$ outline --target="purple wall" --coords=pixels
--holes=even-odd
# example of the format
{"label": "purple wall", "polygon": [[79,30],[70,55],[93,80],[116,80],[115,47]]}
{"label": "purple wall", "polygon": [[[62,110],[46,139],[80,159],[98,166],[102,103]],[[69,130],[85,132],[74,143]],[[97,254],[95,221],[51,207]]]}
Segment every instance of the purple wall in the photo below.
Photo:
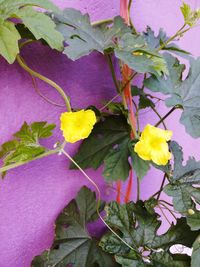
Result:
{"label": "purple wall", "polygon": [[[34,162],[9,172],[5,179],[0,183],[0,267],[28,267],[33,256],[50,246],[53,238],[53,223],[57,215],[83,184],[89,185],[83,176],[77,171],[71,171],[67,170],[68,162],[64,157],[53,156]],[[111,98],[114,93],[113,85],[104,58],[99,54],[95,53],[74,63],[69,60],[64,56],[38,45],[33,45],[23,50],[24,55],[28,64],[38,71],[54,80],[63,87],[71,97],[73,106],[83,108],[90,104],[101,106],[102,101]],[[59,123],[59,115],[65,109],[51,106],[38,96],[33,89],[30,78],[17,64],[10,66],[0,57],[0,123],[1,127],[0,144],[10,139],[12,133],[19,129],[24,121],[28,122],[46,120],[51,123]],[[157,31],[160,26],[166,29],[169,35],[175,32],[183,22],[179,10],[182,0],[134,0],[132,14],[133,20],[138,30],[144,29],[147,24]],[[89,0],[85,1],[57,0],[56,3],[61,7],[74,7],[90,13],[93,20],[108,18],[119,13],[119,1],[113,0]],[[195,149],[200,143],[199,141],[191,139],[185,132],[183,127],[178,124],[179,115],[177,111],[168,121],[168,125],[174,132],[174,136],[184,148],[186,154],[194,155],[199,159],[199,150]],[[197,57],[200,53],[199,39],[200,27],[195,27],[179,42],[183,49],[189,50]],[[143,180],[142,185],[148,182],[148,188],[142,189],[142,198],[148,197],[160,183],[161,177],[156,175],[155,171],[151,171],[147,177]],[[104,198],[112,199],[116,193],[106,187],[101,176],[101,170],[98,171],[98,176],[95,171],[89,170],[89,174],[99,185],[104,193]],[[38,83],[43,93],[58,102],[62,101],[54,90],[42,83]],[[146,109],[142,114],[143,125],[156,120],[153,115]],[[53,137],[47,144],[51,147],[61,136],[58,126]],[[190,0],[191,7],[200,7],[200,1]],[[77,145],[70,145],[67,150],[72,154],[76,151]],[[165,113],[165,108],[160,106],[161,113]]]}

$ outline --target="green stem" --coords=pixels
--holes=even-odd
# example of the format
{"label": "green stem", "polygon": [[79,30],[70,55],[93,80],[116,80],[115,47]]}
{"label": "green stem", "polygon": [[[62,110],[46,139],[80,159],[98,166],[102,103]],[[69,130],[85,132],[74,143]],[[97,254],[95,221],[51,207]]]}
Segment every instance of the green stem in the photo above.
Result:
{"label": "green stem", "polygon": [[140,199],[140,181],[138,176],[137,178],[137,201],[141,200]]}
{"label": "green stem", "polygon": [[20,55],[17,55],[16,59],[20,66],[31,75],[45,82],[53,87],[57,90],[64,100],[66,105],[69,112],[71,111],[71,107],[69,99],[66,95],[62,88],[54,82],[46,77],[40,74],[33,70],[25,64],[23,60]]}
{"label": "green stem", "polygon": [[191,28],[186,29],[183,31],[184,27],[185,28],[186,24],[185,24],[175,33],[177,34],[175,34],[171,37],[165,42],[161,45],[160,46],[157,50],[157,51],[161,50],[172,41],[177,37],[181,35],[190,29]]}
{"label": "green stem", "polygon": [[160,125],[162,123],[163,123],[164,120],[172,113],[177,109],[181,107],[178,106],[174,106],[167,114],[160,119],[161,120],[157,122],[154,126],[156,127]]}
{"label": "green stem", "polygon": [[134,25],[133,24],[132,20],[131,19],[131,13],[130,15],[131,8],[133,1],[131,0],[129,0],[128,7],[128,12],[130,25],[132,29],[134,34],[138,34],[136,29]]}
{"label": "green stem", "polygon": [[103,24],[109,24],[113,23],[113,19],[109,18],[111,19],[108,19],[97,21],[90,24],[94,27],[99,26]]}
{"label": "green stem", "polygon": [[165,182],[167,177],[165,173],[161,184],[160,189],[159,191],[156,199],[159,200],[161,194],[163,190]]}
{"label": "green stem", "polygon": [[116,95],[111,99],[102,107],[98,110],[102,111],[110,104],[121,95],[119,94]]}
{"label": "green stem", "polygon": [[108,61],[108,63],[111,73],[114,84],[118,93],[120,92],[119,85],[115,74],[115,70],[113,64],[112,59],[110,54],[106,54],[106,57]]}
{"label": "green stem", "polygon": [[162,123],[165,130],[167,130],[167,128],[165,122],[161,120],[164,119],[162,117],[155,108],[154,106],[151,106],[151,108],[158,117],[159,117],[160,121],[162,121]]}
{"label": "green stem", "polygon": [[54,154],[59,153],[60,149],[61,148],[56,148],[58,149],[50,150],[42,154],[37,156],[34,158],[30,160],[19,162],[8,165],[1,168],[0,169],[0,173],[6,172],[7,171],[18,167],[24,165],[28,163],[36,160],[39,159],[49,156]]}

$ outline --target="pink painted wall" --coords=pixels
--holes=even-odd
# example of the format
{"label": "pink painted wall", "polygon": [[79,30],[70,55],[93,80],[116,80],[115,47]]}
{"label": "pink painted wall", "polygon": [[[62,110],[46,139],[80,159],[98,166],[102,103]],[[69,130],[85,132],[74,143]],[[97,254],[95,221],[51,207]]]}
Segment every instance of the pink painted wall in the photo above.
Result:
{"label": "pink painted wall", "polygon": [[[83,184],[89,185],[78,171],[71,171],[67,170],[68,163],[64,157],[52,156],[51,157],[34,162],[9,172],[6,178],[0,184],[0,267],[29,267],[32,257],[50,246],[53,238],[53,223],[57,215]],[[45,75],[51,78],[61,85],[71,97],[73,106],[83,108],[90,104],[101,106],[102,101],[111,98],[114,92],[113,86],[105,60],[101,55],[95,53],[76,62],[72,62],[65,57],[47,48],[32,45],[29,49],[25,48],[23,54],[30,66]],[[35,93],[29,76],[21,70],[17,64],[10,66],[0,57],[0,122],[1,128],[0,143],[10,139],[12,133],[19,129],[24,121],[28,122],[46,120],[52,123],[59,123],[59,115],[64,109],[52,106],[45,102]],[[159,27],[163,27],[169,35],[174,33],[183,22],[179,10],[182,0],[134,0],[132,11],[133,20],[138,30],[143,30],[148,24],[157,31]],[[77,0],[57,0],[56,3],[61,7],[74,7],[90,13],[93,20],[108,18],[119,13],[119,0],[89,0],[85,1]],[[179,139],[187,155],[193,155],[200,159],[198,147],[200,142],[192,139],[186,134],[183,127],[178,124],[179,115],[177,111],[168,122],[168,127],[174,130],[174,139]],[[196,27],[179,42],[183,49],[189,50],[197,57],[200,53],[199,39],[200,33],[200,28]],[[153,192],[160,183],[161,177],[157,172],[151,171],[143,181],[142,197],[146,198]],[[104,193],[104,198],[113,198],[115,194],[107,189],[101,176],[101,170],[98,171],[98,176],[93,170],[88,170],[89,175],[98,183]],[[42,83],[38,83],[44,94],[58,102],[62,101],[54,90]],[[155,116],[146,109],[142,115],[143,124],[155,121]],[[51,147],[61,136],[58,126],[53,137],[47,144]],[[200,1],[190,0],[191,7],[200,7]],[[68,151],[72,154],[76,151],[77,145],[68,146]],[[161,113],[165,114],[165,108],[160,106]]]}

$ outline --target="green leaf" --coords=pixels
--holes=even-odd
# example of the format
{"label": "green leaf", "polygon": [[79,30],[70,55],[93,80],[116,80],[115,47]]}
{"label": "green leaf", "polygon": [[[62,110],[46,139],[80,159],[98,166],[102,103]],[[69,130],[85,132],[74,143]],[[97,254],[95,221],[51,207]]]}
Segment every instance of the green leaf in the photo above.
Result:
{"label": "green leaf", "polygon": [[96,209],[97,204],[95,194],[85,187],[83,187],[78,193],[76,199],[74,199],[65,207],[63,211],[58,217],[56,221],[56,229],[55,238],[52,246],[50,250],[43,252],[41,256],[37,256],[33,261],[31,267],[47,267],[51,266],[60,267],[65,267],[71,264],[75,267],[93,267],[97,266],[99,267],[103,267],[107,266],[114,267],[118,266],[113,260],[111,256],[103,251],[98,246],[98,242],[88,234],[86,223],[91,222],[91,216],[97,218]]}
{"label": "green leaf", "polygon": [[43,13],[35,10],[31,7],[25,7],[20,9],[15,12],[15,16],[20,19],[21,19],[24,24],[31,32],[37,40],[38,40],[42,39],[46,41],[51,48],[56,49],[60,51],[63,49],[63,42],[64,40],[61,34],[55,29],[56,25],[55,24],[51,19],[50,17]]}
{"label": "green leaf", "polygon": [[193,250],[192,254],[191,267],[195,267],[199,265],[200,261],[200,237],[199,235],[193,245]]}
{"label": "green leaf", "polygon": [[167,42],[168,38],[166,34],[163,30],[164,29],[160,29],[157,36],[156,37],[154,31],[150,28],[152,27],[147,26],[146,32],[143,32],[143,37],[144,35],[145,40],[151,49],[159,48],[161,43]]}
{"label": "green leaf", "polygon": [[128,145],[130,140],[131,139],[127,138],[115,148],[112,148],[107,155],[104,161],[104,170],[103,175],[107,181],[116,181],[120,179],[121,180],[125,181],[128,177],[130,169],[130,165],[128,161],[128,159],[130,155],[129,149],[129,145]]}
{"label": "green leaf", "polygon": [[155,92],[160,92],[164,94],[172,94],[176,92],[176,88],[180,86],[181,85],[182,77],[182,72],[184,71],[185,67],[185,65],[179,63],[178,59],[169,54],[164,54],[164,57],[166,61],[169,74],[168,73],[167,77],[160,77],[152,76],[144,81],[144,85],[152,91]]}
{"label": "green leaf", "polygon": [[[115,202],[111,202],[106,208],[107,214],[106,221],[120,236],[124,240],[132,247],[132,250],[121,241],[119,240],[110,232],[104,235],[101,240],[100,245],[104,250],[111,254],[114,254],[116,261],[126,267],[131,266],[157,266],[166,267],[170,266],[174,267],[189,266],[188,263],[191,260],[187,257],[176,256],[170,253],[170,247],[177,244],[181,244],[190,248],[198,235],[200,231],[191,231],[184,218],[178,219],[176,225],[172,224],[166,233],[160,235],[156,234],[161,223],[158,216],[152,208],[147,210],[144,202],[139,201],[136,203],[131,202],[127,204],[120,205]],[[144,260],[142,250],[147,251],[149,256],[147,261]],[[155,201],[151,200],[152,204]]]}
{"label": "green leaf", "polygon": [[185,22],[185,24],[187,24],[192,27],[192,26],[196,25],[196,24],[200,18],[200,11],[199,9],[195,10],[192,10],[190,6],[184,2],[183,1],[183,5],[180,8],[184,18]]}
{"label": "green leaf", "polygon": [[4,20],[5,20],[12,16],[16,11],[22,7],[29,6],[37,6],[45,9],[51,11],[49,10],[56,12],[60,12],[58,8],[52,2],[48,0],[1,0],[0,3],[0,17]]}
{"label": "green leaf", "polygon": [[[95,126],[92,132],[88,138],[84,140],[79,149],[78,153],[74,157],[74,159],[83,169],[88,168],[96,169],[101,165],[111,149],[116,145],[119,144],[130,136],[130,128],[124,116],[109,116],[104,118],[99,122]],[[73,164],[70,168],[76,168]]]}
{"label": "green leaf", "polygon": [[118,44],[118,45],[115,49],[115,54],[117,58],[121,60],[134,70],[139,73],[145,73],[147,72],[152,73],[156,75],[160,75],[163,73],[168,73],[168,72],[165,61],[161,54],[157,53],[155,49],[150,49],[152,48],[148,47],[143,36],[135,35],[129,34],[131,33],[127,33],[122,36],[122,37]]}
{"label": "green leaf", "polygon": [[14,134],[15,139],[14,139],[3,144],[2,145],[0,151],[0,158],[3,159],[4,165],[5,166],[14,163],[21,162],[33,159],[37,156],[45,152],[46,148],[39,143],[40,139],[49,137],[52,135],[52,131],[55,127],[55,125],[51,124],[47,124],[47,122],[36,122],[29,125],[25,122],[19,131]]}
{"label": "green leaf", "polygon": [[164,55],[167,62],[170,75],[167,78],[163,77],[156,78],[155,76],[148,79],[144,83],[146,87],[153,91],[160,92],[171,95],[171,97],[166,100],[166,106],[174,106],[178,105],[182,107],[183,111],[181,116],[180,121],[185,127],[186,131],[194,138],[200,137],[200,117],[199,115],[200,111],[200,107],[199,103],[200,95],[199,87],[200,83],[200,58],[196,59],[190,59],[190,70],[188,75],[186,79],[182,82],[182,73],[184,69],[184,65],[179,64],[179,61],[175,58],[169,55]]}
{"label": "green leaf", "polygon": [[132,165],[137,177],[138,177],[141,181],[142,179],[147,173],[150,168],[150,164],[149,161],[145,161],[138,156],[136,152],[135,154],[133,147],[131,150],[131,153]]}
{"label": "green leaf", "polygon": [[21,38],[13,23],[8,21],[2,21],[0,18],[0,53],[11,65],[15,60],[16,56],[19,52],[18,43],[19,39]]}
{"label": "green leaf", "polygon": [[176,142],[171,142],[170,148],[174,156],[174,166],[173,175],[170,179],[170,183],[164,189],[165,193],[173,197],[174,208],[182,214],[187,217],[188,224],[190,225],[191,229],[196,230],[200,229],[200,213],[196,207],[196,203],[200,205],[200,188],[195,186],[200,184],[200,162],[198,162],[193,158],[189,158],[184,167],[182,164],[183,160],[183,156],[182,149]]}
{"label": "green leaf", "polygon": [[123,34],[130,31],[130,30],[121,17],[115,17],[114,21],[112,26],[104,25],[101,27],[93,27],[91,24],[90,19],[88,14],[82,15],[80,11],[73,9],[64,9],[63,14],[55,15],[55,19],[57,24],[57,28],[63,35],[68,46],[66,46],[64,52],[70,59],[75,60],[79,59],[80,57],[85,56],[89,54],[93,51],[98,51],[102,53],[106,50],[115,46],[115,38],[119,37]]}

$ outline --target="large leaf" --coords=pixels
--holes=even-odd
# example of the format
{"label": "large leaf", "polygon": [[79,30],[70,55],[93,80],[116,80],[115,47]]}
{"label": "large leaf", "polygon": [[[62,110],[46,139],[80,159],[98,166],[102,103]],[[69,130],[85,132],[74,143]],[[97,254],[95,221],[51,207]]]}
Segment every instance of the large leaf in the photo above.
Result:
{"label": "large leaf", "polygon": [[195,267],[199,265],[200,261],[200,234],[195,241],[193,245],[193,250],[192,254],[191,267]]}
{"label": "large leaf", "polygon": [[147,44],[144,37],[139,35],[134,35],[129,33],[125,33],[122,37],[118,44],[118,45],[115,49],[115,54],[117,58],[121,60],[125,63],[132,69],[139,73],[145,73],[147,72],[152,73],[159,76],[163,73],[168,73],[166,63],[164,59],[161,54],[157,53],[155,49],[151,49]]}
{"label": "large leaf", "polygon": [[162,77],[156,78],[155,76],[150,78],[145,81],[145,86],[153,91],[160,92],[171,95],[172,96],[168,99],[166,101],[167,106],[172,106],[179,105],[183,107],[183,112],[181,116],[180,121],[185,127],[186,131],[194,138],[200,137],[200,93],[199,89],[200,83],[200,58],[196,59],[190,59],[190,70],[188,75],[186,79],[182,82],[182,73],[184,69],[184,65],[179,64],[178,60],[169,55],[166,55],[165,58],[167,62],[170,76],[166,77]]}
{"label": "large leaf", "polygon": [[115,148],[112,148],[109,152],[104,161],[104,170],[103,174],[106,180],[109,181],[115,181],[120,179],[121,180],[125,181],[128,177],[130,169],[130,165],[128,161],[129,155],[130,157],[129,147],[129,143],[130,139],[128,138],[127,138]]}
{"label": "large leaf", "polygon": [[57,25],[57,28],[63,35],[68,46],[66,46],[64,52],[70,59],[75,60],[83,56],[87,55],[93,51],[98,51],[102,53],[109,48],[113,48],[115,44],[115,38],[120,36],[125,33],[131,31],[126,25],[121,17],[115,17],[114,19],[113,26],[109,26],[105,25],[101,27],[93,27],[91,24],[90,19],[88,14],[82,15],[80,11],[73,9],[65,9],[62,14],[56,15],[58,14],[54,14]]}
{"label": "large leaf", "polygon": [[168,195],[173,197],[174,208],[182,214],[187,217],[188,224],[190,225],[191,229],[196,230],[200,229],[200,213],[197,209],[196,204],[200,204],[200,188],[195,186],[200,184],[200,162],[198,162],[193,158],[189,158],[185,166],[182,165],[183,157],[182,149],[174,141],[171,145],[171,149],[174,156],[174,168],[173,175],[170,180],[170,184],[167,185],[164,190]]}
{"label": "large leaf", "polygon": [[18,53],[19,53],[18,42],[21,37],[20,36],[13,23],[8,21],[1,21],[0,19],[0,53],[11,65],[15,60],[15,58]]}
{"label": "large leaf", "polygon": [[46,41],[51,48],[56,49],[60,51],[63,49],[63,42],[64,40],[61,34],[55,29],[56,25],[55,24],[50,18],[50,17],[29,7],[25,7],[20,9],[15,12],[15,16],[16,16],[21,19],[24,24],[32,33],[37,40],[38,40],[42,39]]}
{"label": "large leaf", "polygon": [[45,152],[46,148],[39,143],[40,139],[47,138],[51,136],[52,135],[52,131],[55,127],[55,125],[53,124],[47,124],[47,122],[36,122],[29,125],[25,122],[19,131],[14,134],[14,139],[3,144],[2,144],[0,152],[0,158],[3,159],[4,165],[5,166],[14,163],[21,162],[34,159],[37,156]]}
{"label": "large leaf", "polygon": [[[149,212],[145,207],[145,203],[140,201],[135,204],[132,202],[124,205],[120,205],[115,202],[110,203],[107,208],[107,215],[106,220],[108,224],[116,230],[118,230],[118,234],[133,248],[131,249],[111,233],[108,233],[102,237],[100,245],[104,250],[114,255],[116,260],[125,267],[131,266],[157,266],[174,266],[180,267],[183,266],[188,266],[189,257],[174,260],[173,256],[169,250],[172,245],[181,244],[190,248],[198,235],[198,231],[194,232],[191,231],[184,218],[178,219],[176,225],[172,225],[166,233],[161,235],[156,234],[161,223],[157,214],[153,211]],[[148,252],[148,257],[144,258],[142,252],[143,250]]]}
{"label": "large leaf", "polygon": [[15,13],[15,11],[22,7],[27,6],[36,6],[41,7],[45,9],[50,11],[59,12],[59,10],[51,1],[47,0],[1,0],[0,3],[0,17],[5,20],[6,19],[7,19]]}
{"label": "large leaf", "polygon": [[[92,168],[97,169],[101,165],[102,165],[104,160],[109,152],[115,145],[119,144],[130,136],[130,128],[124,116],[108,116],[96,124],[92,132],[88,138],[82,143],[77,154],[74,156],[74,160],[83,168]],[[75,166],[71,166],[72,168],[76,168]]]}
{"label": "large leaf", "polygon": [[32,263],[32,267],[65,267],[71,264],[75,267],[93,267],[97,266],[102,267],[108,266],[113,267],[119,266],[115,263],[114,263],[111,256],[103,251],[98,246],[97,240],[96,240],[90,236],[87,230],[86,224],[95,218],[97,218],[96,207],[97,206],[95,194],[85,187],[83,187],[78,193],[76,199],[74,199],[65,207],[63,211],[58,217],[56,221],[56,230],[54,242],[50,250],[43,252],[42,256],[37,256]]}

